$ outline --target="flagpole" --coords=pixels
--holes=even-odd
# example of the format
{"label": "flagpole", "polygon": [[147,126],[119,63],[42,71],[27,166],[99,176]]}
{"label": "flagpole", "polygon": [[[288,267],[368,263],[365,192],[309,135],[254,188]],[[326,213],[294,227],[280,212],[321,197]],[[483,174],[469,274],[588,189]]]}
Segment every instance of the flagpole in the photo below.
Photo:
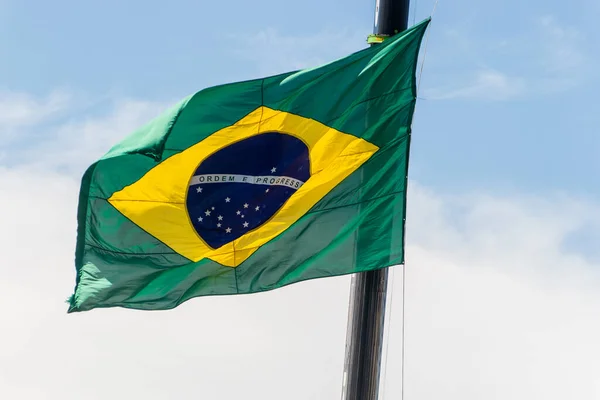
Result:
{"label": "flagpole", "polygon": [[[379,388],[388,278],[388,268],[375,270],[356,274],[352,278],[348,324],[342,396],[342,400],[378,400]],[[409,0],[376,0],[374,32],[372,43],[377,43],[378,39],[394,35],[407,29],[409,9]]]}

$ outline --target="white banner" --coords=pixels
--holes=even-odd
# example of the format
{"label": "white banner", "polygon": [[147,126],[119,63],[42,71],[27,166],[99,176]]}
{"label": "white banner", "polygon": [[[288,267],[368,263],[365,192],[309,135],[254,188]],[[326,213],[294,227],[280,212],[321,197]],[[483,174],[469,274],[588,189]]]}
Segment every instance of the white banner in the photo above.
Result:
{"label": "white banner", "polygon": [[193,176],[190,183],[190,187],[203,184],[222,183],[241,183],[265,185],[274,186],[272,185],[285,186],[290,188],[297,189],[302,186],[304,182],[287,176],[255,176],[231,174],[205,174]]}

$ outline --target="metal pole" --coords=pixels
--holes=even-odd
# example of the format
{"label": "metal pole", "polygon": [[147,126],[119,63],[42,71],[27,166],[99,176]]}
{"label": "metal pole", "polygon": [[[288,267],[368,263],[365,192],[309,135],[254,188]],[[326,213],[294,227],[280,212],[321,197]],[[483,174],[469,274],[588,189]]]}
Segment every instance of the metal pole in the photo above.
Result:
{"label": "metal pole", "polygon": [[374,33],[380,35],[387,35],[391,36],[407,29],[408,24],[409,6],[409,0],[376,0]]}
{"label": "metal pole", "polygon": [[[386,303],[388,275],[388,268],[356,274],[352,278],[350,301],[344,373],[344,381],[342,395],[342,400],[377,400],[379,392],[379,386]],[[409,0],[376,0],[374,34],[385,36],[391,36],[407,29],[409,8]]]}

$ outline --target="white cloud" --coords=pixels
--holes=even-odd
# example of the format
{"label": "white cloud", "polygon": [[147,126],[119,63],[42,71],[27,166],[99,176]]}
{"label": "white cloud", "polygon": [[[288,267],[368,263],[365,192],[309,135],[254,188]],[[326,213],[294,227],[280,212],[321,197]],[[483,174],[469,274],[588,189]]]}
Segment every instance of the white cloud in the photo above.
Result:
{"label": "white cloud", "polygon": [[[86,167],[104,154],[119,140],[157,115],[174,102],[154,102],[131,99],[115,99],[110,101],[107,111],[94,115],[79,108],[71,111],[58,107],[59,101],[50,101],[44,102],[26,94],[16,93],[14,103],[30,104],[28,107],[21,106],[23,118],[13,118],[16,114],[10,109],[0,109],[0,121],[7,120],[12,117],[15,122],[22,120],[19,131],[21,141],[17,152],[11,151],[16,147],[12,142],[0,142],[0,161],[9,164],[27,165],[33,167],[59,169],[77,174],[82,173]],[[30,121],[30,125],[40,124],[59,115],[62,117],[59,123],[47,124],[42,135],[30,126],[26,127],[24,123],[28,114],[36,115],[38,119]],[[46,104],[44,119],[35,112],[34,104]],[[70,98],[70,94],[63,94],[64,98]],[[6,97],[6,102],[11,103],[10,97]],[[28,99],[25,103],[19,99]]]}
{"label": "white cloud", "polygon": [[241,44],[241,48],[234,50],[236,54],[255,63],[260,73],[264,75],[271,75],[320,65],[359,50],[367,46],[366,41],[368,33],[348,30],[339,30],[335,32],[325,31],[316,34],[305,36],[293,36],[285,35],[272,28],[268,28],[249,36],[234,36]]}
{"label": "white cloud", "polygon": [[50,139],[40,143],[31,150],[28,156],[31,163],[41,162],[56,168],[83,168],[103,155],[116,143],[131,132],[156,116],[172,104],[136,100],[132,99],[122,99],[114,102],[110,110],[105,115],[90,117],[72,117],[64,124],[58,127]]}
{"label": "white cloud", "polygon": [[510,100],[523,94],[526,87],[522,78],[515,77],[511,77],[501,72],[492,70],[482,70],[475,73],[472,81],[459,88],[439,88],[426,90],[424,95],[427,99],[434,100],[463,98],[485,100]]}
{"label": "white cloud", "polygon": [[[451,28],[443,31],[443,35],[432,37],[432,44],[425,62],[440,64],[432,66],[441,71],[440,75],[447,83],[440,83],[439,78],[434,78],[435,86],[423,89],[423,97],[434,100],[461,99],[493,101],[504,101],[522,98],[549,95],[566,92],[591,79],[588,60],[585,49],[585,38],[582,32],[574,27],[559,24],[554,16],[546,15],[533,20],[531,26],[526,26],[520,31],[505,33],[503,38],[476,35],[471,32]],[[424,82],[431,80],[426,75]]]}
{"label": "white cloud", "polygon": [[[194,299],[168,312],[143,312],[114,309],[67,315],[65,301],[74,285],[75,219],[79,174],[39,164],[0,166],[0,240],[3,256],[0,265],[0,314],[3,318],[0,346],[0,399],[157,399],[187,397],[191,394],[212,399],[252,398],[301,400],[338,398],[341,389],[348,296],[348,277],[310,281],[267,293],[245,296]],[[411,183],[408,225],[406,396],[413,399],[588,399],[600,397],[599,343],[600,321],[599,266],[583,253],[567,248],[564,240],[591,222],[599,226],[600,205],[580,200],[550,195],[540,199],[521,195],[465,194],[448,196]],[[62,143],[80,143],[81,155],[68,158],[62,167],[94,157],[145,114],[153,114],[153,105],[127,101],[104,118],[91,118],[59,128]],[[399,398],[401,292],[400,269],[396,267],[385,398]]]}
{"label": "white cloud", "polygon": [[544,47],[545,60],[543,60],[545,69],[550,72],[556,72],[571,71],[579,68],[585,63],[586,59],[581,48],[581,43],[583,39],[583,35],[581,31],[571,26],[566,26],[559,24],[554,16],[550,15],[546,15],[539,18],[538,22],[543,36],[542,46]]}
{"label": "white cloud", "polygon": [[[592,263],[584,254],[575,253],[565,247],[565,239],[591,221],[600,229],[600,209],[598,205],[559,196],[544,198],[528,198],[516,195],[494,196],[470,195],[442,196],[413,184],[410,193],[408,233],[410,245],[407,268],[407,288],[406,389],[407,397],[418,399],[440,398],[467,399],[595,398],[600,395],[600,366],[595,362],[600,356],[600,344],[594,339],[600,332],[600,296],[597,289],[600,284],[600,265]],[[391,342],[392,361],[391,369],[399,368],[399,342]],[[392,337],[399,335],[399,317],[392,321]],[[398,381],[389,381],[390,387],[399,390]],[[394,307],[401,308],[397,299]]]}
{"label": "white cloud", "polygon": [[71,103],[72,98],[70,94],[64,91],[56,91],[49,94],[43,98],[38,98],[27,93],[5,91],[0,93],[0,139],[4,141],[11,138],[16,128],[32,126],[61,115]]}

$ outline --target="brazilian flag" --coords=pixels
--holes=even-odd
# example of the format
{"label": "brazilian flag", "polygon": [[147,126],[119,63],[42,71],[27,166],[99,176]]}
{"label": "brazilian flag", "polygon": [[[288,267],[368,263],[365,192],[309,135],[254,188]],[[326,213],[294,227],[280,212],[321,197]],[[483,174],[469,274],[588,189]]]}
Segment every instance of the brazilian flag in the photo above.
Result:
{"label": "brazilian flag", "polygon": [[270,290],[304,280],[367,271],[403,263],[407,175],[411,123],[416,99],[415,73],[421,41],[429,19],[406,31],[327,65],[276,76],[208,88],[191,95],[120,142],[85,172],[80,190],[76,255],[76,288],[70,300],[69,313],[103,307],[121,307],[150,310],[170,309],[196,296],[252,293]]}

